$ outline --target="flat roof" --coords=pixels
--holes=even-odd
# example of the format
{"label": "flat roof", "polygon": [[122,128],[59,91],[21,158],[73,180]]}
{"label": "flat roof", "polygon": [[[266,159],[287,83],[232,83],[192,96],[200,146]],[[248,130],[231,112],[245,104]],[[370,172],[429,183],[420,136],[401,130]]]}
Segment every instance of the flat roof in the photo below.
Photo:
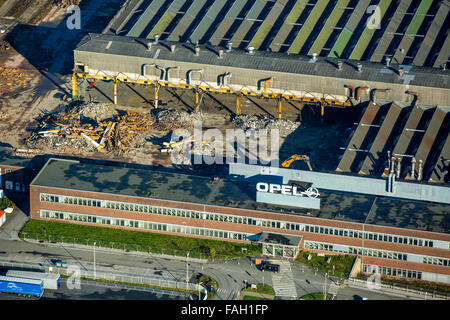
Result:
{"label": "flat roof", "polygon": [[256,202],[256,189],[254,183],[233,181],[221,178],[216,181],[212,178],[176,173],[164,172],[151,169],[140,169],[103,165],[51,158],[34,179],[31,185],[120,195],[210,205],[305,216],[346,222],[363,223],[441,233],[450,233],[450,205],[400,199],[387,198],[370,195],[320,189],[321,209],[317,210],[266,204]]}
{"label": "flat roof", "polygon": [[14,156],[12,153],[13,149],[8,147],[0,146],[0,165],[16,167],[26,167],[32,159]]}
{"label": "flat roof", "polygon": [[[266,51],[255,51],[251,55],[245,50],[236,48],[229,52],[224,52],[223,59],[218,59],[218,52],[220,48],[207,45],[198,45],[201,49],[198,57],[194,53],[194,46],[186,43],[163,41],[153,45],[149,53],[146,44],[152,40],[123,36],[89,33],[78,44],[75,51],[150,58],[157,54],[159,60],[178,61],[208,65],[224,66],[255,70],[265,70],[277,72],[302,74],[319,76],[331,78],[348,79],[400,84],[404,84],[404,80],[399,78],[397,74],[380,63],[365,61],[360,61],[363,67],[361,72],[356,72],[356,61],[342,59],[318,57],[317,62],[311,64],[311,58],[307,56]],[[405,73],[414,76],[410,80],[409,85],[442,88],[448,89],[450,85],[450,73],[441,69],[404,65]],[[336,66],[338,60],[343,61],[344,65],[340,71]],[[169,50],[172,43],[177,45],[174,54]],[[393,67],[398,66],[391,63]]]}
{"label": "flat roof", "polygon": [[11,282],[16,282],[28,284],[41,285],[43,281],[41,280],[31,279],[18,277],[0,276],[0,281]]}
{"label": "flat roof", "polygon": [[264,243],[268,243],[272,244],[290,246],[294,246],[298,247],[300,242],[302,238],[301,236],[290,235],[275,233],[266,232],[262,232],[259,242]]}

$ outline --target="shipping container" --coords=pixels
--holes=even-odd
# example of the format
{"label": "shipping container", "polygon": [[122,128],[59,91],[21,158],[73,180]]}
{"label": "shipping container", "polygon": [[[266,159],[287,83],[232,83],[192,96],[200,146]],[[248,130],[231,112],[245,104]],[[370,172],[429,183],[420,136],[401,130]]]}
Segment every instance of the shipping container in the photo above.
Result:
{"label": "shipping container", "polygon": [[31,296],[42,297],[44,290],[43,281],[41,280],[30,279],[14,277],[0,276],[0,292],[5,292],[10,293],[27,296]]}
{"label": "shipping container", "polygon": [[6,276],[15,277],[25,278],[30,279],[41,280],[43,281],[44,289],[58,289],[60,285],[60,276],[59,274],[55,274],[39,272],[22,271],[16,270],[9,270],[6,274]]}

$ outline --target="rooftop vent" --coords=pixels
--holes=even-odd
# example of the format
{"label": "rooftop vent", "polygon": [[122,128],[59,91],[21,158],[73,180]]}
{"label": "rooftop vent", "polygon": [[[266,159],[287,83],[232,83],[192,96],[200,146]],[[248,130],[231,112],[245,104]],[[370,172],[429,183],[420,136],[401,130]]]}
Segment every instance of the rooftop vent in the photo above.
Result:
{"label": "rooftop vent", "polygon": [[171,53],[174,53],[175,51],[176,45],[175,44],[171,44],[170,47]]}
{"label": "rooftop vent", "polygon": [[386,57],[385,59],[386,67],[389,67],[390,65],[391,58],[390,57]]}
{"label": "rooftop vent", "polygon": [[233,51],[232,50],[232,42],[227,42],[227,52]]}
{"label": "rooftop vent", "polygon": [[312,53],[312,58],[313,62],[316,62],[317,60],[317,53]]}
{"label": "rooftop vent", "polygon": [[361,63],[357,63],[357,70],[358,72],[362,72],[362,64]]}
{"label": "rooftop vent", "polygon": [[247,48],[249,54],[254,54],[254,47],[250,46]]}
{"label": "rooftop vent", "polygon": [[157,34],[154,35],[154,40],[155,44],[158,44],[159,39],[159,35]]}

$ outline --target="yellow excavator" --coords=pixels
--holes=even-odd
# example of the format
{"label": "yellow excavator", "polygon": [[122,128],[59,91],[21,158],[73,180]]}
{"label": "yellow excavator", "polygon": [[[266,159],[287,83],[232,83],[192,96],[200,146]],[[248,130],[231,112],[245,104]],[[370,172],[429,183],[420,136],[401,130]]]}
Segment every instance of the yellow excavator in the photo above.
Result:
{"label": "yellow excavator", "polygon": [[280,165],[285,168],[289,168],[294,161],[303,160],[305,161],[310,171],[313,171],[312,167],[310,163],[310,159],[308,156],[304,155],[293,155],[285,161]]}

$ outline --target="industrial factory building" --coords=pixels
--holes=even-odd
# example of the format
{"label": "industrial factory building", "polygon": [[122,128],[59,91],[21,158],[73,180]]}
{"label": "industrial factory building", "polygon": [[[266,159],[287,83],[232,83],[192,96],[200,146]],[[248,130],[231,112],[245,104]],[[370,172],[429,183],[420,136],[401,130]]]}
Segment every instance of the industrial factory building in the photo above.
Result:
{"label": "industrial factory building", "polygon": [[[45,165],[32,182],[30,188],[30,206],[31,218],[89,225],[234,241],[259,241],[263,247],[263,253],[270,256],[292,258],[302,249],[317,252],[354,254],[362,257],[360,266],[363,271],[372,266],[379,266],[383,275],[450,283],[450,237],[448,225],[448,213],[450,206],[447,187],[377,179],[239,164],[230,164],[230,179],[218,179],[144,169],[136,169],[52,158]],[[291,194],[276,192],[290,190]]]}

